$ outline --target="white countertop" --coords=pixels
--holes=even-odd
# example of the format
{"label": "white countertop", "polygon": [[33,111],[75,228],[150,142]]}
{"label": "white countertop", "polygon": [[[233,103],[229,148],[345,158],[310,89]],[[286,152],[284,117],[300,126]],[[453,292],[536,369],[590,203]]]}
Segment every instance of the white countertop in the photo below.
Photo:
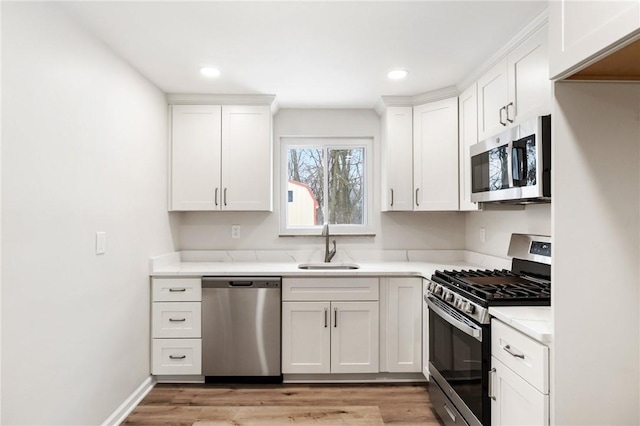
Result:
{"label": "white countertop", "polygon": [[392,276],[422,276],[428,278],[437,270],[448,269],[476,269],[478,265],[463,261],[456,261],[448,263],[414,262],[345,262],[358,264],[359,269],[336,270],[306,270],[298,268],[298,263],[290,262],[179,262],[157,267],[151,272],[151,276],[197,276],[216,275],[220,276],[233,275],[242,275],[253,276],[268,275],[291,276],[379,276],[383,275]]}
{"label": "white countertop", "polygon": [[[360,269],[340,270],[306,270],[297,268],[299,264],[310,262],[276,261],[209,261],[204,258],[199,261],[185,261],[180,253],[174,253],[153,259],[150,266],[150,275],[158,277],[179,276],[183,277],[222,276],[269,276],[298,277],[305,276],[309,277],[346,276],[350,277],[367,276],[415,276],[429,278],[438,270],[497,268],[505,267],[504,261],[494,259],[484,256],[472,256],[470,260],[406,261],[374,261],[364,262],[348,260],[343,263],[357,264]],[[540,342],[547,343],[552,341],[553,329],[551,307],[491,307],[488,312],[493,316]],[[191,257],[197,257],[198,253],[191,253]],[[226,254],[220,258],[232,257]],[[236,252],[233,257],[239,257]]]}
{"label": "white countertop", "polygon": [[553,327],[551,307],[547,306],[512,307],[489,307],[489,313],[494,317],[538,341],[544,343],[548,343],[552,341],[553,337]]}

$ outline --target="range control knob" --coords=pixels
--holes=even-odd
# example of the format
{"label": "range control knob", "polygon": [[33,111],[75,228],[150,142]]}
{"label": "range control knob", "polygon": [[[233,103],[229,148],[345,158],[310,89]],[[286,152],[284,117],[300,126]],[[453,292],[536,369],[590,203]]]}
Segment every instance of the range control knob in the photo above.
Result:
{"label": "range control knob", "polygon": [[469,314],[473,314],[475,311],[475,306],[469,302],[466,305],[465,309],[465,313]]}
{"label": "range control knob", "polygon": [[442,295],[443,291],[443,287],[439,285],[436,285],[436,287],[434,293],[437,295]]}
{"label": "range control knob", "polygon": [[454,294],[451,292],[447,292],[444,299],[446,302],[450,302],[453,301],[454,297]]}

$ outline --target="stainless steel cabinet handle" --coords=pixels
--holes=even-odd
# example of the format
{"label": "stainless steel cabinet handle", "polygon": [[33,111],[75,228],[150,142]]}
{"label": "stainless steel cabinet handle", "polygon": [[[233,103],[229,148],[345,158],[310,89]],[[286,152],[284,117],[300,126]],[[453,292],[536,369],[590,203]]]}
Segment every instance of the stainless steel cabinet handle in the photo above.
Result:
{"label": "stainless steel cabinet handle", "polygon": [[496,400],[496,398],[494,394],[493,393],[493,378],[496,372],[496,368],[492,368],[489,372],[488,389],[488,395],[492,400]]}
{"label": "stainless steel cabinet handle", "polygon": [[415,200],[416,206],[419,206],[419,202],[418,197],[419,188],[418,187],[415,191]]}
{"label": "stainless steel cabinet handle", "polygon": [[455,424],[456,421],[456,417],[454,413],[451,410],[445,402],[444,407],[444,408],[447,413],[451,419]]}
{"label": "stainless steel cabinet handle", "polygon": [[178,319],[173,318],[169,318],[169,321],[172,322],[185,322],[186,320],[186,318],[176,318]]}
{"label": "stainless steel cabinet handle", "polygon": [[394,193],[393,188],[390,189],[391,195],[391,199],[390,206],[392,206],[393,208],[394,202]]}
{"label": "stainless steel cabinet handle", "polygon": [[511,123],[513,123],[513,119],[511,118],[510,117],[509,111],[509,107],[514,107],[514,104],[515,103],[511,102],[505,107],[506,113],[506,120],[510,122]]}
{"label": "stainless steel cabinet handle", "polygon": [[185,292],[186,290],[186,288],[171,288],[170,287],[169,292]]}
{"label": "stainless steel cabinet handle", "polygon": [[514,352],[510,345],[506,345],[502,348],[511,355],[517,358],[524,359],[525,357],[525,355],[523,354]]}
{"label": "stainless steel cabinet handle", "polygon": [[507,125],[506,121],[503,121],[503,116],[502,112],[505,111],[506,113],[506,106],[500,108],[499,113],[499,120],[501,125],[505,126]]}
{"label": "stainless steel cabinet handle", "polygon": [[214,195],[215,206],[218,206],[218,197],[219,189],[217,186],[215,189],[215,197]]}
{"label": "stainless steel cabinet handle", "polygon": [[175,356],[173,355],[169,355],[169,358],[172,359],[185,359],[186,357],[186,355]]}
{"label": "stainless steel cabinet handle", "polygon": [[224,206],[227,206],[227,188],[224,188],[223,195],[223,200]]}
{"label": "stainless steel cabinet handle", "polygon": [[324,328],[327,328],[328,326],[328,310],[326,307],[324,310]]}
{"label": "stainless steel cabinet handle", "polygon": [[337,326],[337,315],[338,311],[337,308],[334,308],[334,328],[338,327]]}

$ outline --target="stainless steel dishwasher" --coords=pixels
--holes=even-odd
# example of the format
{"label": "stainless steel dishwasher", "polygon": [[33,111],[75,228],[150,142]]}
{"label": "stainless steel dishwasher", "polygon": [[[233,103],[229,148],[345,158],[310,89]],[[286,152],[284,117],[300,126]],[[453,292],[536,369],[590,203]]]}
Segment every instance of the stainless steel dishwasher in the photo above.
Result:
{"label": "stainless steel dishwasher", "polygon": [[206,382],[235,381],[281,382],[281,277],[211,277],[207,276],[202,278],[202,370]]}

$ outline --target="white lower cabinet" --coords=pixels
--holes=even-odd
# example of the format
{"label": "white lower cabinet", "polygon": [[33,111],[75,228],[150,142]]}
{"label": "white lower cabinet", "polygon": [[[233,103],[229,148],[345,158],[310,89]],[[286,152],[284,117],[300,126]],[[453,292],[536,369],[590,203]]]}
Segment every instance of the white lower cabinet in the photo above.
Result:
{"label": "white lower cabinet", "polygon": [[549,424],[549,348],[541,343],[534,340],[496,319],[492,319],[491,358],[490,382],[491,412],[492,425],[528,425],[545,426]]}
{"label": "white lower cabinet", "polygon": [[538,390],[494,357],[492,357],[492,395],[496,399],[492,399],[491,416],[493,425],[524,425],[541,426],[549,424],[549,395],[544,394]]}
{"label": "white lower cabinet", "polygon": [[201,374],[202,368],[202,352],[201,339],[153,339],[152,350],[152,374],[157,375],[197,375]]}
{"label": "white lower cabinet", "polygon": [[381,279],[385,289],[385,302],[386,308],[381,308],[381,333],[385,334],[384,345],[380,350],[385,352],[386,367],[380,371],[402,373],[413,372],[418,373],[422,370],[422,278],[416,277],[390,277]]}
{"label": "white lower cabinet", "polygon": [[[282,374],[364,373],[379,373],[379,321],[378,278],[347,278],[341,279],[299,278],[293,279],[283,278],[282,333]],[[353,299],[351,300],[332,300],[332,296],[338,299]],[[309,298],[324,299],[315,301]],[[338,282],[342,283],[332,288]]]}
{"label": "white lower cabinet", "polygon": [[202,370],[201,365],[202,356],[201,339],[201,278],[152,278],[151,326],[152,348],[151,371],[152,375],[200,375]]}
{"label": "white lower cabinet", "polygon": [[[426,303],[422,301],[421,306],[422,304],[422,372],[425,377],[428,381],[430,376],[429,373],[429,311]],[[428,280],[423,278],[422,283],[423,299],[427,294],[427,289],[429,282]]]}

